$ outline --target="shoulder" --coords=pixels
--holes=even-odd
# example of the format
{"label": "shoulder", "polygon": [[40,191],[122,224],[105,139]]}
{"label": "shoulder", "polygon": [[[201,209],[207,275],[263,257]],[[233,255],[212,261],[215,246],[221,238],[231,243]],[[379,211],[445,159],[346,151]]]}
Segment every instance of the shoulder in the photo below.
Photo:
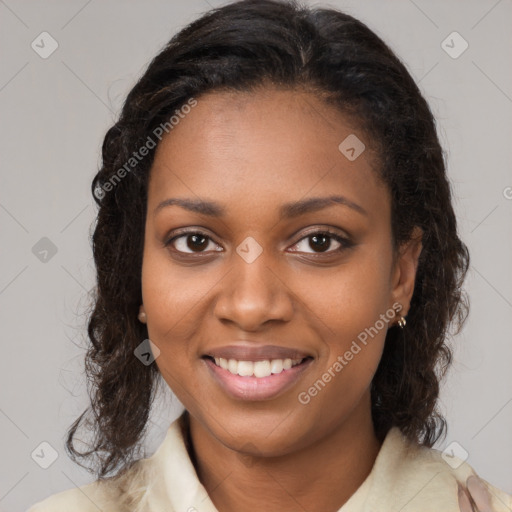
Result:
{"label": "shoulder", "polygon": [[[90,484],[61,492],[50,496],[44,500],[34,504],[26,512],[96,512],[100,510],[111,512],[146,512],[164,510],[171,512],[181,509],[183,503],[193,502],[200,495],[201,510],[207,510],[201,487],[187,453],[182,430],[181,416],[171,424],[163,441],[154,454],[149,457],[136,460],[114,477],[98,480]],[[209,509],[214,510],[213,506]]]}
{"label": "shoulder", "polygon": [[67,512],[71,510],[75,512],[97,512],[103,510],[110,512],[137,512],[144,509],[144,498],[146,494],[147,486],[146,475],[150,459],[143,459],[137,461],[128,469],[118,476],[109,479],[99,480],[87,485],[66,490],[52,495],[32,505],[26,512]]}
{"label": "shoulder", "polygon": [[32,505],[26,512],[63,512],[69,510],[74,510],[77,512],[97,512],[101,507],[102,498],[98,483],[94,483],[82,487],[66,490],[52,495],[47,498]]}
{"label": "shoulder", "polygon": [[[480,477],[468,463],[458,458],[451,453],[443,453],[436,449],[421,446],[406,439],[397,428],[393,428],[388,434],[384,443],[381,457],[379,461],[379,475],[375,475],[378,484],[387,484],[387,494],[395,507],[399,502],[402,512],[428,510],[459,511],[458,500],[458,483],[466,487],[466,480],[473,475],[478,476],[488,493],[493,512],[510,512],[512,508],[512,496],[495,487]],[[387,478],[382,476],[388,474]]]}

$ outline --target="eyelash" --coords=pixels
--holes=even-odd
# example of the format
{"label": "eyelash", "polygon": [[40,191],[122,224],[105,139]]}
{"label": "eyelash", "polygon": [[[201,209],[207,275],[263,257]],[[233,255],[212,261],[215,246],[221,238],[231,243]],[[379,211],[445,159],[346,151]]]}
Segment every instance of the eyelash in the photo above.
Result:
{"label": "eyelash", "polygon": [[[340,248],[333,250],[328,250],[324,252],[300,253],[311,255],[314,257],[321,257],[324,255],[338,254],[347,249],[353,247],[353,242],[347,238],[342,236],[328,228],[322,229],[308,233],[292,245],[294,246],[304,240],[317,235],[326,235],[340,244]],[[178,239],[192,235],[199,235],[206,238],[210,241],[216,242],[207,234],[199,230],[188,230],[180,232],[165,242],[163,247],[167,247],[173,244]],[[194,257],[198,255],[205,254],[210,251],[186,252],[175,250],[179,254]],[[292,251],[296,253],[301,251]],[[218,253],[222,251],[214,251]]]}

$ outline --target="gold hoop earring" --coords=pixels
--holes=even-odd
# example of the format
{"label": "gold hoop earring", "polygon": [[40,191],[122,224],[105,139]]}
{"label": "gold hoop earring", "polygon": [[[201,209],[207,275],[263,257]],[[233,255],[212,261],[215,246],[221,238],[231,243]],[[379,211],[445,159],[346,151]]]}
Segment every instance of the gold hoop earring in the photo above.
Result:
{"label": "gold hoop earring", "polygon": [[397,323],[399,327],[403,329],[404,328],[406,324],[406,320],[405,317],[401,316],[400,317]]}

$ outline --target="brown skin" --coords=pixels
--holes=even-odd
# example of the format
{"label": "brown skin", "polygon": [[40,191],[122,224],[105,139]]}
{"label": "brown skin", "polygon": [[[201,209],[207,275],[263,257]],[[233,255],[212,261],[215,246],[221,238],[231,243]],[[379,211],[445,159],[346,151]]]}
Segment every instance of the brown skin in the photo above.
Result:
{"label": "brown skin", "polygon": [[[344,116],[307,92],[266,89],[255,93],[212,92],[198,99],[198,105],[159,144],[150,177],[142,275],[143,307],[147,317],[149,337],[162,351],[156,362],[163,377],[190,414],[192,441],[198,475],[219,512],[339,510],[369,474],[380,448],[371,420],[370,385],[382,353],[386,332],[385,327],[305,406],[296,398],[327,371],[364,329],[371,326],[398,301],[402,306],[401,315],[406,316],[412,295],[421,242],[418,236],[393,257],[389,193],[372,167],[370,141]],[[313,363],[291,389],[272,400],[246,401],[230,398],[213,379],[201,356],[211,348],[232,344],[239,340],[297,348],[314,356]],[[339,203],[292,219],[280,220],[277,211],[282,204],[307,198],[329,196],[336,193],[363,207],[366,215]],[[225,206],[226,214],[221,219],[195,213],[174,205],[153,213],[160,202],[171,197],[215,200]],[[195,252],[210,254],[194,259],[194,245],[186,235],[167,247],[163,246],[181,228],[199,228],[211,238]],[[352,163],[341,154],[337,145],[353,132],[367,145],[367,150]],[[325,253],[310,235],[328,227],[355,244],[339,252],[340,243],[332,238]],[[248,235],[254,238],[264,250],[254,262],[248,264],[235,250]],[[178,249],[189,255],[179,259]]]}

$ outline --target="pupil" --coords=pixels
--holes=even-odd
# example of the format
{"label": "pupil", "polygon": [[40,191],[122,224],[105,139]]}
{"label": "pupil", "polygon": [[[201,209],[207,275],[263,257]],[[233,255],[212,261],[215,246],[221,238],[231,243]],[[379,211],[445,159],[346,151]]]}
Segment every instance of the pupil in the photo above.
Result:
{"label": "pupil", "polygon": [[[328,249],[330,237],[327,235],[312,235],[310,238],[310,247],[315,250],[319,248],[321,253],[322,252]],[[315,245],[316,244],[318,245],[315,247],[311,244],[311,240],[313,240]]]}
{"label": "pupil", "polygon": [[207,245],[207,237],[201,235],[193,234],[195,235],[190,235],[187,239],[187,246],[192,250],[200,249],[204,249]]}

